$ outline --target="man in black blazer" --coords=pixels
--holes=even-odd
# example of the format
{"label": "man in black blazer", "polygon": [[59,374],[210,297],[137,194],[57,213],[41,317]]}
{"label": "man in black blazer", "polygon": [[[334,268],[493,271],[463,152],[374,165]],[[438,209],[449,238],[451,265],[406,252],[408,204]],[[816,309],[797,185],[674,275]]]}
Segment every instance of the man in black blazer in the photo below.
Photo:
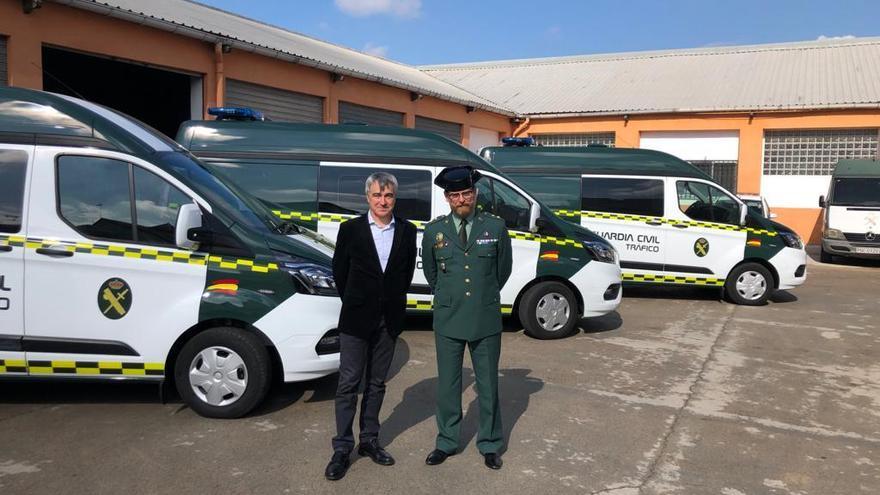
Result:
{"label": "man in black blazer", "polygon": [[405,321],[406,295],[413,277],[416,261],[416,227],[411,223],[393,215],[398,183],[394,175],[378,171],[367,178],[365,189],[370,212],[340,224],[333,260],[333,275],[343,304],[338,325],[340,333],[340,369],[335,404],[337,434],[332,441],[334,453],[325,471],[325,477],[330,480],[342,479],[350,464],[350,454],[354,446],[352,426],[357,406],[357,395],[362,377],[366,379],[360,413],[358,454],[368,456],[379,465],[392,465],[396,461],[378,444],[379,426],[379,413],[385,392],[385,379],[391,363],[397,336],[402,332]]}

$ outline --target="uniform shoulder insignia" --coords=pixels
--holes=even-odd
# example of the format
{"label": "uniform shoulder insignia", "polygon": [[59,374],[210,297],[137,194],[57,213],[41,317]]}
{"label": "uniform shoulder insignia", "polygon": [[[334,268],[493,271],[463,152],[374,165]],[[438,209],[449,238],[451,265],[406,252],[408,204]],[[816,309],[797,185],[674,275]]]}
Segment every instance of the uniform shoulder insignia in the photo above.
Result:
{"label": "uniform shoulder insignia", "polygon": [[445,215],[440,215],[427,223],[426,225],[430,225],[435,223],[445,218],[447,216]]}

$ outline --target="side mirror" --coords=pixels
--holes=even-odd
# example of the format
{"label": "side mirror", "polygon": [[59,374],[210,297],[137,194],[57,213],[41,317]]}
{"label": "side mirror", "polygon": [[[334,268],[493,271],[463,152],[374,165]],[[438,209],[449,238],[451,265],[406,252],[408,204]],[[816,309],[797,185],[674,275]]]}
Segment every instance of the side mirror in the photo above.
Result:
{"label": "side mirror", "polygon": [[540,216],[540,206],[537,202],[533,202],[530,207],[529,230],[534,233],[538,232],[538,226],[537,222]]}
{"label": "side mirror", "polygon": [[748,206],[744,204],[740,204],[739,217],[739,225],[743,226],[746,224],[746,220],[748,211]]}
{"label": "side mirror", "polygon": [[820,208],[825,208],[827,205],[824,194],[819,197],[819,201],[818,203]]}
{"label": "side mirror", "polygon": [[180,249],[195,250],[198,246],[200,240],[194,240],[190,234],[190,230],[201,230],[202,222],[202,216],[199,207],[193,203],[189,203],[181,206],[178,212],[175,233],[175,243]]}

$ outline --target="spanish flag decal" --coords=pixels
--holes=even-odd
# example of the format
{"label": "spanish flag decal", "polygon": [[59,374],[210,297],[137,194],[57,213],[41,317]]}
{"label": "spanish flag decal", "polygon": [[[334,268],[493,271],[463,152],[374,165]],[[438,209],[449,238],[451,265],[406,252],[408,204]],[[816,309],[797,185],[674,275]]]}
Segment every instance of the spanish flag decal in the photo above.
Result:
{"label": "spanish flag decal", "polygon": [[206,292],[214,293],[218,293],[230,295],[236,295],[238,288],[238,280],[234,279],[223,279],[214,281],[206,288]]}
{"label": "spanish flag decal", "polygon": [[559,257],[559,252],[557,251],[546,251],[540,255],[540,259],[546,261],[558,261]]}
{"label": "spanish flag decal", "polygon": [[748,239],[747,241],[747,245],[751,247],[761,247],[762,243],[760,239]]}

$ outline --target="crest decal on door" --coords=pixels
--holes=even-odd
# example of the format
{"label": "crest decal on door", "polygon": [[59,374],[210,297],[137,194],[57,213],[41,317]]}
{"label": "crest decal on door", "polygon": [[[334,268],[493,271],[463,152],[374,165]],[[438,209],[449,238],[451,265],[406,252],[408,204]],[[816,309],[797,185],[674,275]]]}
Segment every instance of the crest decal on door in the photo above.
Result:
{"label": "crest decal on door", "polygon": [[99,310],[106,317],[114,320],[122,318],[129,312],[132,302],[132,294],[129,286],[122,278],[111,278],[104,282],[99,289],[97,298]]}
{"label": "crest decal on door", "polygon": [[708,254],[709,250],[709,241],[704,238],[699,238],[695,243],[693,248],[695,254],[699,257],[704,257]]}

